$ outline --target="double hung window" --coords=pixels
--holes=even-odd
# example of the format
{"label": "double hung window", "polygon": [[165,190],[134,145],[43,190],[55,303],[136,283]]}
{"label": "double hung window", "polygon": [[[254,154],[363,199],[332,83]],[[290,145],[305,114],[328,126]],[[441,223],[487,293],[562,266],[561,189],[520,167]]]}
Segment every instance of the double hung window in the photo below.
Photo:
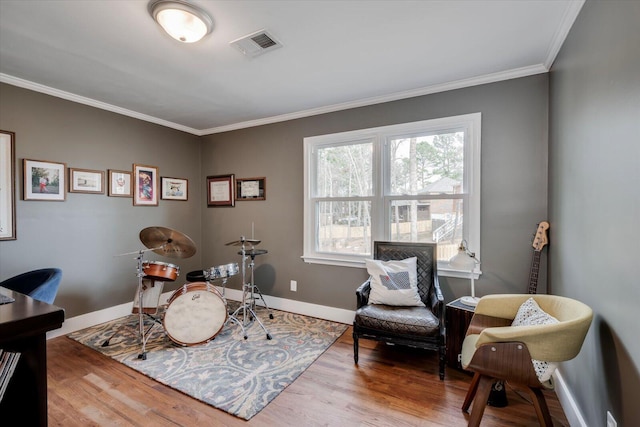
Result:
{"label": "double hung window", "polygon": [[447,274],[448,268],[446,261],[457,252],[457,248],[462,240],[479,256],[480,240],[480,153],[481,114],[475,113],[466,115],[304,138],[305,189],[304,210],[304,260],[308,262],[352,266],[363,266],[363,259],[371,257],[372,242],[376,240],[418,242],[437,242],[440,273]]}

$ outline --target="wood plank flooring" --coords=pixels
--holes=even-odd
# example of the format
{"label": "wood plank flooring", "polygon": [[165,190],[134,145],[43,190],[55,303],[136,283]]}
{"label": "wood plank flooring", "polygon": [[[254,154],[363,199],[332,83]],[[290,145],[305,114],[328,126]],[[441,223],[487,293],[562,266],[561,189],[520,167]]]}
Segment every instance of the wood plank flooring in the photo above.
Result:
{"label": "wood plank flooring", "polygon": [[[242,420],[182,394],[66,337],[59,337],[48,341],[48,417],[50,426],[244,426],[340,426],[391,426],[395,427],[422,426],[467,426],[468,416],[460,410],[471,376],[447,367],[445,381],[439,381],[436,352],[390,346],[366,340],[360,340],[359,366],[354,365],[351,332],[350,327],[319,359],[266,407],[249,421]],[[533,406],[525,399],[526,393],[507,386],[508,407],[502,408],[486,407],[482,426],[539,426]],[[545,392],[555,427],[569,425],[554,393]]]}

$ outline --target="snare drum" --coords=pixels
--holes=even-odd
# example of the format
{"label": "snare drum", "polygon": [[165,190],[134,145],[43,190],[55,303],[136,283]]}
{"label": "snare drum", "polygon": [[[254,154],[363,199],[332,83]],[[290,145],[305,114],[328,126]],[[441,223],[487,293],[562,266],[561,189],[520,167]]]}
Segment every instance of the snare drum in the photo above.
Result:
{"label": "snare drum", "polygon": [[229,264],[221,265],[214,267],[209,268],[208,270],[204,270],[204,273],[206,280],[226,279],[227,278],[238,274],[239,272],[238,263],[231,263]]}
{"label": "snare drum", "polygon": [[144,277],[147,278],[160,281],[168,281],[170,282],[175,281],[179,273],[180,268],[176,265],[168,263],[152,261],[144,261],[142,264],[142,268],[144,273]]}
{"label": "snare drum", "polygon": [[219,333],[226,322],[228,314],[226,304],[220,293],[213,285],[203,282],[187,283],[174,292],[170,298],[163,319],[163,326],[169,338],[176,343],[185,346],[201,344],[210,341]]}

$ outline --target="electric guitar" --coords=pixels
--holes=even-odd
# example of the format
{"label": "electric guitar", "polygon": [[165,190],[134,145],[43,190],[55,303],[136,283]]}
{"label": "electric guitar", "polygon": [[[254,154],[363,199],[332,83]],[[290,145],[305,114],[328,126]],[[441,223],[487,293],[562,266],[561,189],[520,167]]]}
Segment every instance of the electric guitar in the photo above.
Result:
{"label": "electric guitar", "polygon": [[546,221],[541,221],[538,225],[533,241],[532,245],[534,249],[530,271],[529,278],[529,287],[528,294],[537,294],[538,277],[541,253],[544,247],[548,244],[547,231],[549,228],[549,223]]}
{"label": "electric guitar", "polygon": [[[529,294],[536,294],[537,292],[538,276],[540,264],[540,256],[543,248],[548,244],[547,231],[549,228],[549,223],[546,221],[541,221],[538,225],[533,241],[532,245],[534,249],[529,277]],[[504,382],[500,380],[493,383],[487,403],[489,406],[500,407],[504,407],[508,405],[506,395],[506,391],[504,387]]]}

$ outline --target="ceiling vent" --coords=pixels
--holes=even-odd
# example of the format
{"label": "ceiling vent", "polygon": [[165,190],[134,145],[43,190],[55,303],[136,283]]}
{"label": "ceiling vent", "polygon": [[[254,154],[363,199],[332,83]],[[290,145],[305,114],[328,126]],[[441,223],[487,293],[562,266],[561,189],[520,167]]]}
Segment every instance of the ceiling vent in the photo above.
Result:
{"label": "ceiling vent", "polygon": [[229,43],[245,55],[249,57],[255,57],[272,50],[282,47],[282,44],[274,37],[265,30],[262,30],[242,37]]}

